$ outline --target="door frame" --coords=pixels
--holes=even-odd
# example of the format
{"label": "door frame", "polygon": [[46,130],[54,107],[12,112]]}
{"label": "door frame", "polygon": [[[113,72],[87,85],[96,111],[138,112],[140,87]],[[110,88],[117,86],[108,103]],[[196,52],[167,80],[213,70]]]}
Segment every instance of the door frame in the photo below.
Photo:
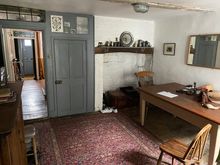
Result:
{"label": "door frame", "polygon": [[[47,94],[47,103],[46,101],[47,107],[47,113],[49,118],[49,111],[50,107],[49,105],[54,103],[51,103],[51,96],[48,91],[49,83],[49,73],[51,73],[52,72],[50,68],[49,69],[48,64],[50,60],[50,59],[47,55],[47,47],[46,38],[48,31],[47,33],[46,23],[32,22],[13,21],[4,20],[0,20],[0,25],[1,35],[2,33],[2,28],[17,29],[26,29],[36,31],[41,31],[42,33],[42,42],[44,58],[43,60],[44,60],[45,78],[45,90]],[[3,46],[3,55],[4,53],[4,48]],[[2,38],[2,35],[1,36]],[[4,59],[4,56],[3,57]]]}

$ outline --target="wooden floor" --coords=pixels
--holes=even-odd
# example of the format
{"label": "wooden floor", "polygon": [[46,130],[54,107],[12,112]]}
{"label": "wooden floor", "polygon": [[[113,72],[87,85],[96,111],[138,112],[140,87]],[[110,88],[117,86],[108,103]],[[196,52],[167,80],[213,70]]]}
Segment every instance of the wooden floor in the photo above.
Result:
{"label": "wooden floor", "polygon": [[42,89],[44,86],[44,80],[38,80],[40,81],[32,80],[25,80],[24,83],[22,91],[22,101],[23,115],[23,119],[26,120],[31,120],[35,119],[46,118],[48,115],[46,102],[45,97],[43,94]]}

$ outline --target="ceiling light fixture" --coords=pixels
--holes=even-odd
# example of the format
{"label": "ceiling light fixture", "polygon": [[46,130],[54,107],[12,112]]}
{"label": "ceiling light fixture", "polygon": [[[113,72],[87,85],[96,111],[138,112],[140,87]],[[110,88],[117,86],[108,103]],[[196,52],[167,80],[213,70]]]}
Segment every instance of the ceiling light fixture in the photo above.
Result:
{"label": "ceiling light fixture", "polygon": [[147,4],[143,3],[132,3],[133,9],[134,7],[135,12],[140,13],[144,13],[148,12],[149,8],[149,6]]}

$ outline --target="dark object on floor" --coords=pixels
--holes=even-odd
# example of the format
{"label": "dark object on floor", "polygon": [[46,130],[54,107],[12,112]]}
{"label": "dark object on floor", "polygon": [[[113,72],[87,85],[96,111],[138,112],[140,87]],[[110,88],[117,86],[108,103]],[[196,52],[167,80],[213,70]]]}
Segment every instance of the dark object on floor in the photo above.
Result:
{"label": "dark object on floor", "polygon": [[109,91],[108,91],[104,93],[103,96],[103,108],[101,109],[105,109],[106,107],[110,107],[111,103],[110,100],[110,96]]}
{"label": "dark object on floor", "polygon": [[140,97],[138,92],[134,87],[130,86],[126,87],[121,87],[120,90],[121,91],[128,97],[130,98],[128,99],[130,99],[132,103],[130,104],[133,106],[138,106],[139,104],[139,97]]}
{"label": "dark object on floor", "polygon": [[207,125],[203,127],[190,144],[189,146],[185,145],[184,143],[180,142],[175,139],[168,140],[168,141],[160,145],[161,154],[160,155],[158,160],[157,165],[160,165],[162,160],[163,152],[164,152],[172,157],[172,164],[174,163],[174,159],[175,159],[185,164],[199,164],[201,163],[201,159],[203,155],[204,147],[209,133],[212,127],[211,124],[207,124]]}
{"label": "dark object on floor", "polygon": [[127,86],[129,87],[121,87],[120,90],[121,91],[126,95],[134,99],[135,99],[139,98],[139,94],[135,88],[131,86]]}
{"label": "dark object on floor", "polygon": [[116,91],[111,91],[109,92],[110,100],[110,106],[113,107],[117,108],[118,109],[129,107],[135,106],[137,104],[137,100],[136,102],[135,99],[127,95],[123,92],[119,90],[114,90]]}

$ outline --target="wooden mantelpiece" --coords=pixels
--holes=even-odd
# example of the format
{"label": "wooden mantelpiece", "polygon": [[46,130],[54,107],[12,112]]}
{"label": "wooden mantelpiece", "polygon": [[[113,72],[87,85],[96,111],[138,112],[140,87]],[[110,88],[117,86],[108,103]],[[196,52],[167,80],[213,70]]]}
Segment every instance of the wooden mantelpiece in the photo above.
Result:
{"label": "wooden mantelpiece", "polygon": [[154,48],[140,47],[106,47],[102,46],[104,47],[95,47],[95,54],[113,53],[116,52],[126,52],[135,53],[144,54],[148,54],[152,55],[154,51]]}

